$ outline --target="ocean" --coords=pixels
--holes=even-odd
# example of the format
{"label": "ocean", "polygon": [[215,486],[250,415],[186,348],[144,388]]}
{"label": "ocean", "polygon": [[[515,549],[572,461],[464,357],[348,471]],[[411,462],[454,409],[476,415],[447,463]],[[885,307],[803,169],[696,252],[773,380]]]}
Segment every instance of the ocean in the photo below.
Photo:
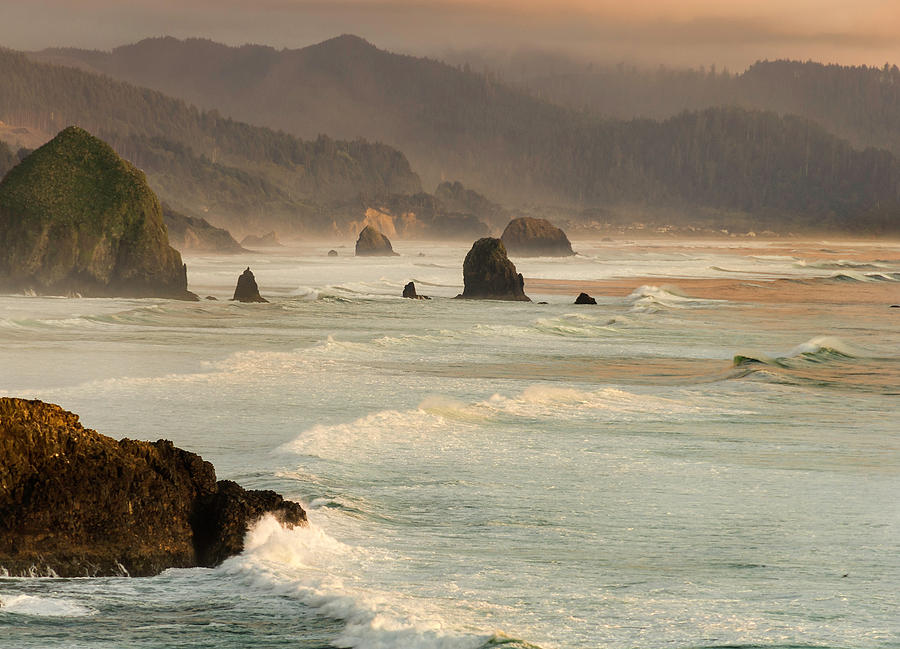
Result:
{"label": "ocean", "polygon": [[[722,240],[573,241],[579,257],[515,259],[534,304],[452,300],[462,289],[461,267],[468,245],[396,241],[399,258],[353,258],[351,246],[311,243],[231,257],[187,256],[189,288],[212,302],[0,296],[0,394],[53,402],[79,414],[84,425],[117,438],[168,439],[214,463],[218,475],[250,488],[274,489],[308,509],[310,527],[287,530],[264,518],[248,534],[245,551],[214,569],[169,570],[153,578],[0,578],[0,648],[337,647],[392,649],[737,647],[827,647],[861,649],[900,647],[900,339],[900,284],[900,243]],[[249,265],[269,305],[228,302],[240,272]],[[399,294],[410,279],[432,300],[403,300]],[[572,305],[579,290],[597,297],[597,306]]]}

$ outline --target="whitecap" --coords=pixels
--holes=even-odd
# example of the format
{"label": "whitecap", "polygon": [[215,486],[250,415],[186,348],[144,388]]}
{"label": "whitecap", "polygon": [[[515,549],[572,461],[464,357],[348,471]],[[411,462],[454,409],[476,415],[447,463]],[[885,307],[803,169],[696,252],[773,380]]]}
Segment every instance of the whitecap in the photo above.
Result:
{"label": "whitecap", "polygon": [[66,599],[34,596],[25,594],[15,595],[8,595],[0,594],[0,614],[10,614],[40,617],[84,617],[93,615],[97,613],[95,609],[77,602]]}

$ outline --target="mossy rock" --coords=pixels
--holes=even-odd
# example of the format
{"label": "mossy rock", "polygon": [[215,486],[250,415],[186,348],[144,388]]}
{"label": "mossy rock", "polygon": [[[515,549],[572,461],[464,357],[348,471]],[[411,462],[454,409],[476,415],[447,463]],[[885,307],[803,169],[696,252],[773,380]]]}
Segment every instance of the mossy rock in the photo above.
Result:
{"label": "mossy rock", "polygon": [[159,201],[148,185],[143,173],[117,155],[108,144],[75,126],[67,128],[12,169],[0,183],[0,286],[6,290],[30,290],[45,294],[65,294],[73,292],[93,296],[163,297],[183,299],[197,299],[187,291],[186,270],[179,253],[170,247]]}

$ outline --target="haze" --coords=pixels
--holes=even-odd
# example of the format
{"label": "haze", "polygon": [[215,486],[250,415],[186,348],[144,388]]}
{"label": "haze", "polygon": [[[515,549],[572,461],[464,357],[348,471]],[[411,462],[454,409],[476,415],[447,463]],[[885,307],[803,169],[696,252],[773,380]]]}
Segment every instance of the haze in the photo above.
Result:
{"label": "haze", "polygon": [[900,62],[900,5],[884,0],[793,0],[789,1],[761,0],[726,3],[709,0],[646,0],[636,4],[601,0],[495,0],[487,3],[470,0],[333,0],[329,1],[279,0],[198,0],[188,3],[171,0],[0,0],[0,45],[16,49],[34,50],[57,45],[107,49],[149,36],[205,37],[228,44],[261,43],[281,47],[302,47],[341,33],[356,33],[384,48],[416,54],[432,54],[469,49],[511,50],[526,48],[568,52],[598,61],[625,60],[654,65],[660,63],[695,66],[715,64],[740,69],[758,59],[787,58],[870,65]]}

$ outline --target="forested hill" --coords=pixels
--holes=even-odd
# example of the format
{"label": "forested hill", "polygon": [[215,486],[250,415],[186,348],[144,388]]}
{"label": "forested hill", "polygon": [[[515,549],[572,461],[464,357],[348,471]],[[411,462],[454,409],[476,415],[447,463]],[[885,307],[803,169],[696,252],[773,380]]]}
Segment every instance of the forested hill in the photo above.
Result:
{"label": "forested hill", "polygon": [[534,97],[488,77],[428,59],[392,54],[353,36],[343,36],[300,50],[276,50],[258,45],[233,48],[203,40],[152,39],[106,53],[57,50],[43,54],[158,87],[239,118],[302,135],[321,130],[340,137],[363,136],[382,140],[401,148],[430,185],[444,178],[458,179],[491,198],[513,206],[526,204],[563,205],[587,211],[618,206],[640,218],[643,208],[669,208],[687,221],[701,208],[752,215],[751,227],[783,230],[820,226],[856,232],[898,230],[898,161],[887,151],[857,150],[807,119],[736,108],[711,108],[658,121],[600,119],[589,111],[576,111]]}
{"label": "forested hill", "polygon": [[292,230],[326,230],[335,218],[354,218],[365,200],[421,191],[419,179],[402,153],[391,147],[362,140],[338,141],[323,135],[307,142],[294,136],[224,118],[217,111],[203,111],[164,94],[72,68],[33,62],[22,54],[0,49],[0,121],[40,130],[50,136],[69,125],[76,123],[111,144],[119,153],[144,169],[154,190],[169,203],[188,212],[208,214],[211,220],[238,230],[271,229],[277,222]]}
{"label": "forested hill", "polygon": [[783,114],[796,114],[816,121],[832,132],[860,147],[875,146],[900,154],[900,70],[896,65],[879,67],[830,65],[784,60],[758,62],[739,75],[712,69],[693,70],[664,68],[644,69],[628,66],[596,67],[544,57],[544,65],[532,58],[528,61],[543,72],[531,75],[519,62],[502,64],[498,73],[532,94],[557,104],[603,116],[627,119],[638,117],[658,119],[669,117],[684,111],[724,105],[770,110]]}

